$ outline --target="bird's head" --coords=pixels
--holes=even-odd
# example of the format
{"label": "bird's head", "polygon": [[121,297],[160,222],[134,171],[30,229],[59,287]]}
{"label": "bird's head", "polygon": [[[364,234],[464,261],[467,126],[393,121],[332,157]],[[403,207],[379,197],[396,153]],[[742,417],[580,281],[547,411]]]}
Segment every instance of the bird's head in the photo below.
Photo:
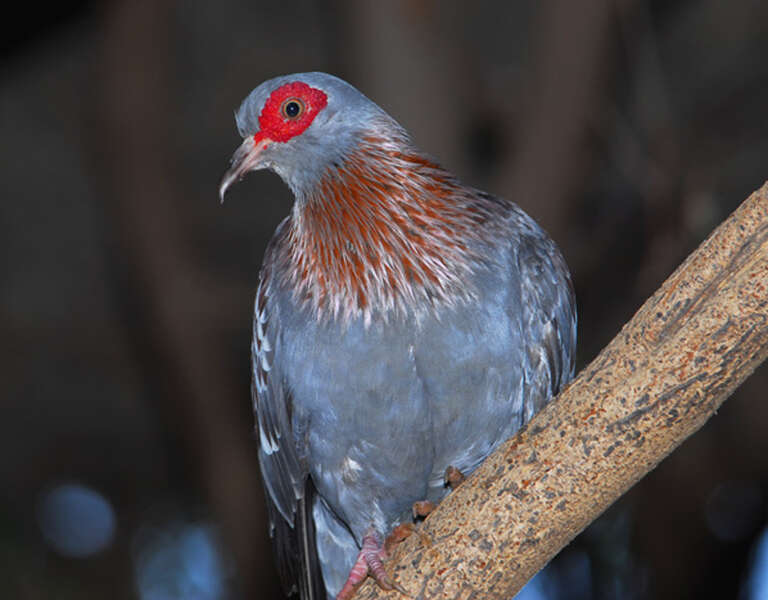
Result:
{"label": "bird's head", "polygon": [[221,182],[220,193],[222,199],[230,185],[252,170],[268,168],[279,174],[297,197],[283,236],[275,246],[284,269],[282,283],[291,289],[298,303],[312,307],[318,316],[340,316],[347,322],[360,315],[367,325],[375,314],[409,314],[474,297],[474,288],[467,284],[468,273],[485,259],[477,249],[480,224],[487,222],[492,203],[479,202],[474,191],[461,185],[457,179],[412,145],[405,131],[384,111],[349,84],[333,76],[317,72],[283,76],[263,82],[249,94],[236,113],[237,128],[244,139]]}
{"label": "bird's head", "polygon": [[219,192],[222,200],[228,188],[250,171],[267,168],[277,172],[298,198],[319,181],[330,166],[337,164],[355,147],[362,136],[388,130],[403,131],[386,113],[352,86],[333,75],[317,72],[280,76],[262,83],[245,98],[235,115],[238,129],[244,140],[233,156],[230,167],[222,179]]}

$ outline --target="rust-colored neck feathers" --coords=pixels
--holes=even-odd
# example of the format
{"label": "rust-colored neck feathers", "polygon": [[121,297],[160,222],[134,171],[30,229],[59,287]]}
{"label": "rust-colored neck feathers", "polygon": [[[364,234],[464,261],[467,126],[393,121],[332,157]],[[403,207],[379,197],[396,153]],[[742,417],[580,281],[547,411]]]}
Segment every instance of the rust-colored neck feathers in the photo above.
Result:
{"label": "rust-colored neck feathers", "polygon": [[311,193],[297,200],[287,234],[288,278],[297,300],[310,304],[320,317],[339,317],[347,321],[360,316],[369,324],[374,314],[388,320],[390,315],[428,310],[437,304],[451,304],[474,296],[467,276],[482,258],[475,255],[479,230],[488,217],[488,207],[440,167],[411,149],[405,140],[390,140],[368,137],[341,162],[330,167]]}

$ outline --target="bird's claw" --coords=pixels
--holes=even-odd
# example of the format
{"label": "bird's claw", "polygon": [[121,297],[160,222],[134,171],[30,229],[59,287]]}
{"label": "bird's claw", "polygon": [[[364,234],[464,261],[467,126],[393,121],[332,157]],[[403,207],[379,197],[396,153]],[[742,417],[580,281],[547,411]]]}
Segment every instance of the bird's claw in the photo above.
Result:
{"label": "bird's claw", "polygon": [[391,554],[395,546],[402,542],[413,534],[416,530],[416,525],[412,523],[401,523],[395,527],[385,540],[383,548],[387,555]]}
{"label": "bird's claw", "polygon": [[444,483],[454,489],[465,480],[465,476],[460,470],[453,466],[449,465],[446,469],[444,476]]}
{"label": "bird's claw", "polygon": [[419,501],[413,503],[412,508],[412,512],[414,519],[421,517],[425,517],[429,515],[436,507],[435,503],[427,500]]}
{"label": "bird's claw", "polygon": [[382,546],[377,535],[373,533],[367,533],[363,539],[363,545],[351,570],[348,578],[341,590],[336,596],[336,600],[350,600],[358,588],[369,575],[373,578],[380,587],[386,591],[396,590],[406,596],[410,597],[403,587],[392,580],[386,571],[383,562],[387,557],[386,544]]}

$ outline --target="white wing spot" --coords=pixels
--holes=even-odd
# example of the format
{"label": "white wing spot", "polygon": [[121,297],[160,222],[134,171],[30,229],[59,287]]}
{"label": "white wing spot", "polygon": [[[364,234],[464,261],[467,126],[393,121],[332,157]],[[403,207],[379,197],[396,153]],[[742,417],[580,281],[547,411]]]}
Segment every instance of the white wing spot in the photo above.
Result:
{"label": "white wing spot", "polygon": [[261,448],[264,453],[268,455],[272,454],[280,448],[275,441],[271,439],[265,432],[263,428],[260,425],[259,429]]}
{"label": "white wing spot", "polygon": [[362,465],[357,461],[348,456],[342,461],[341,470],[342,479],[346,481],[353,481],[357,479],[362,471]]}

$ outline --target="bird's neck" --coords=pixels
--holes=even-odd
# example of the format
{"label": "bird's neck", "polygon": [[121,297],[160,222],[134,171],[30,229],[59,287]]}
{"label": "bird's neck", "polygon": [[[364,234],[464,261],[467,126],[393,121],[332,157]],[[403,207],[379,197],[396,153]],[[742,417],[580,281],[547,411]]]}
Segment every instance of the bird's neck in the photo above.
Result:
{"label": "bird's neck", "polygon": [[475,295],[468,276],[482,258],[475,255],[477,236],[488,215],[472,193],[447,172],[413,149],[405,141],[372,138],[363,139],[357,148],[337,164],[333,164],[311,190],[297,198],[286,241],[288,282],[298,300],[314,309],[319,316],[347,320],[362,318],[368,324],[373,319],[387,320],[394,315],[417,314],[443,304],[456,303]]}

